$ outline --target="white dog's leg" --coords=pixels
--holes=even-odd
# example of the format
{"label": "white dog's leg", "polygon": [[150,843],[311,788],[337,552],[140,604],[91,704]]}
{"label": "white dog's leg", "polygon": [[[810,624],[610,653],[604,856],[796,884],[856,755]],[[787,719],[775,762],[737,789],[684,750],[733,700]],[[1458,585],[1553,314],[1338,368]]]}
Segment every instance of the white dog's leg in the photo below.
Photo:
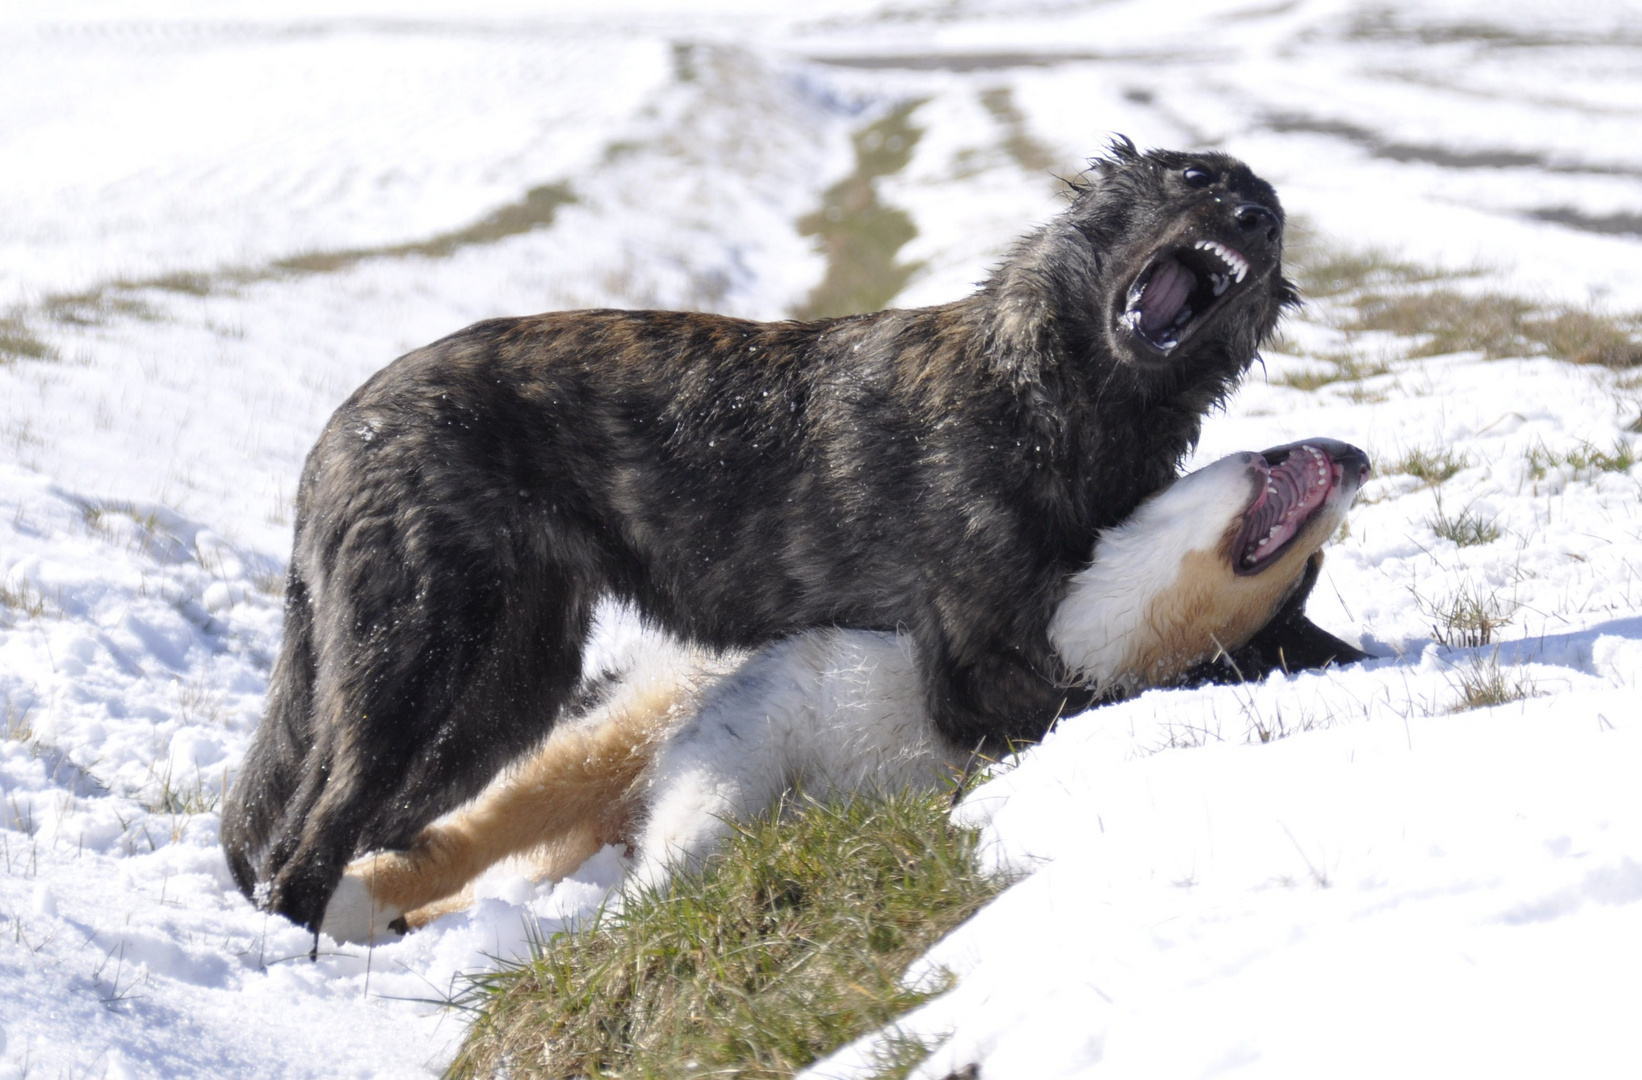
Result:
{"label": "white dog's leg", "polygon": [[672,735],[658,757],[646,799],[649,816],[639,836],[634,882],[659,887],[678,867],[699,865],[729,832],[729,820],[752,818],[771,811],[785,793],[798,791],[821,800],[860,792],[886,793],[906,787],[930,787],[955,771],[955,757],[929,721],[908,643],[894,634],[827,630],[796,636],[763,650],[705,696],[696,715]]}
{"label": "white dog's leg", "polygon": [[321,931],[339,943],[370,944],[396,939],[401,935],[389,925],[404,915],[404,911],[390,902],[380,901],[373,897],[368,881],[350,873],[338,885],[325,911]]}
{"label": "white dog's leg", "polygon": [[648,814],[637,839],[636,865],[630,881],[640,886],[662,886],[675,868],[698,865],[729,832],[729,820],[749,818],[767,810],[789,786],[789,731],[816,724],[813,691],[819,672],[808,658],[811,635],[802,635],[764,649],[704,695],[697,712],[667,740],[656,759],[644,797]]}

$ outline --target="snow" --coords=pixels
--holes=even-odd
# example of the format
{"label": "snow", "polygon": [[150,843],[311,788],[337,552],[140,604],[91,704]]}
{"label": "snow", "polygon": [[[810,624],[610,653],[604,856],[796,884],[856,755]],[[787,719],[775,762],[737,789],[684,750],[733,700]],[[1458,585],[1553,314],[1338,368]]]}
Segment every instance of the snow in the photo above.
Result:
{"label": "snow", "polygon": [[[581,3],[289,1],[246,9],[212,0],[73,1],[0,11],[0,310],[55,357],[0,362],[0,1077],[430,1076],[450,1060],[465,1021],[442,1003],[480,972],[596,905],[623,868],[610,850],[553,890],[493,871],[474,908],[393,945],[307,957],[307,935],[255,911],[233,888],[217,845],[216,804],[254,729],[280,633],[279,588],[300,461],[331,410],[368,374],[399,353],[481,317],[573,306],[685,306],[780,318],[820,280],[825,265],[795,224],[851,166],[850,133],[890,106],[915,98],[922,135],[908,167],[878,186],[920,229],[900,258],[922,264],[897,303],[935,303],[965,292],[1014,236],[1058,206],[1050,177],[1018,160],[1023,136],[1066,174],[1117,130],[1148,146],[1218,145],[1249,160],[1314,234],[1479,274],[1462,285],[1631,312],[1642,308],[1641,19],[1626,3],[1196,3],[1079,5],[1037,0],[934,4]],[[1301,392],[1281,380],[1317,363],[1274,352],[1206,431],[1197,461],[1321,434],[1358,443],[1383,464],[1417,448],[1463,454],[1464,468],[1438,489],[1381,469],[1332,547],[1311,614],[1385,659],[1243,687],[1157,693],[1074,719],[958,810],[983,830],[986,858],[1026,876],[924,961],[959,981],[904,1024],[939,1047],[921,1077],[978,1062],[982,1077],[1451,1073],[1617,1075],[1632,1071],[1642,949],[1642,756],[1634,705],[1642,663],[1642,474],[1544,460],[1635,443],[1642,388],[1632,375],[1532,358],[1392,360],[1385,375]],[[303,274],[272,265],[305,253],[394,249],[456,234],[550,183],[575,195],[539,227],[436,255],[400,251]],[[1505,620],[1486,646],[1443,643],[1443,612],[1470,599]],[[1466,681],[1497,676],[1529,697],[1456,714]],[[1494,522],[1498,540],[1459,548],[1433,525],[1466,511]],[[1343,343],[1311,313],[1287,332],[1320,351]],[[858,1074],[869,1039],[813,1070],[815,1076]]]}

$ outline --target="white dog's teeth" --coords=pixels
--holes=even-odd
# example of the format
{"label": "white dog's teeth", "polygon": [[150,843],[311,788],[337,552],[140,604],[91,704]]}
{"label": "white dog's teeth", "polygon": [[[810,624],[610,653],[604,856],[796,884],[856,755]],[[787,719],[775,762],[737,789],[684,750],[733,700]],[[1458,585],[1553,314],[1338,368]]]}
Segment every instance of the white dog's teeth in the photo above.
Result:
{"label": "white dog's teeth", "polygon": [[1223,274],[1211,274],[1210,277],[1213,288],[1213,294],[1218,297],[1224,293],[1229,286],[1229,279],[1227,275]]}

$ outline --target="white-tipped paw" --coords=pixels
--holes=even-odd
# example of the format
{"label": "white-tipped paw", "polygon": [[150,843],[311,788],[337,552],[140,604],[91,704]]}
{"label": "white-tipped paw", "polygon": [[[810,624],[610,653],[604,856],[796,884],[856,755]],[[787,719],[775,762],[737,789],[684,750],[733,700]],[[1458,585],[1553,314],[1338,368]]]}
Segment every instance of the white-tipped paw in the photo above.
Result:
{"label": "white-tipped paw", "polygon": [[365,880],[350,874],[344,877],[331,898],[321,924],[321,931],[340,943],[371,944],[397,940],[402,934],[390,926],[405,913],[394,906],[376,903]]}

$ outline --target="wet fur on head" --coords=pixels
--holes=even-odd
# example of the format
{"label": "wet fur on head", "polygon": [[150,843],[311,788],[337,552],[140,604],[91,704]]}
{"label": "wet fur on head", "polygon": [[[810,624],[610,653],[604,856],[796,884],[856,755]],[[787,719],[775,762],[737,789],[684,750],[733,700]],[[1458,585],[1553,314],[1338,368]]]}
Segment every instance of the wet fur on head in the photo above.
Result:
{"label": "wet fur on head", "polygon": [[288,582],[285,637],[262,724],[224,811],[223,842],[238,883],[274,911],[314,928],[348,860],[364,850],[406,847],[428,821],[476,794],[498,770],[537,743],[576,698],[594,603],[614,595],[660,628],[708,648],[751,648],[820,626],[906,632],[934,728],[955,747],[1038,738],[1062,709],[1083,704],[1048,644],[1047,622],[1094,539],[1172,478],[1207,412],[1233,388],[1295,294],[1280,272],[1282,212],[1272,188],[1224,154],[1141,153],[1121,142],[1094,166],[1065,212],[1021,241],[976,294],[947,305],[804,323],[765,323],[683,312],[583,311],[484,321],[391,363],[338,408],[304,466]]}

